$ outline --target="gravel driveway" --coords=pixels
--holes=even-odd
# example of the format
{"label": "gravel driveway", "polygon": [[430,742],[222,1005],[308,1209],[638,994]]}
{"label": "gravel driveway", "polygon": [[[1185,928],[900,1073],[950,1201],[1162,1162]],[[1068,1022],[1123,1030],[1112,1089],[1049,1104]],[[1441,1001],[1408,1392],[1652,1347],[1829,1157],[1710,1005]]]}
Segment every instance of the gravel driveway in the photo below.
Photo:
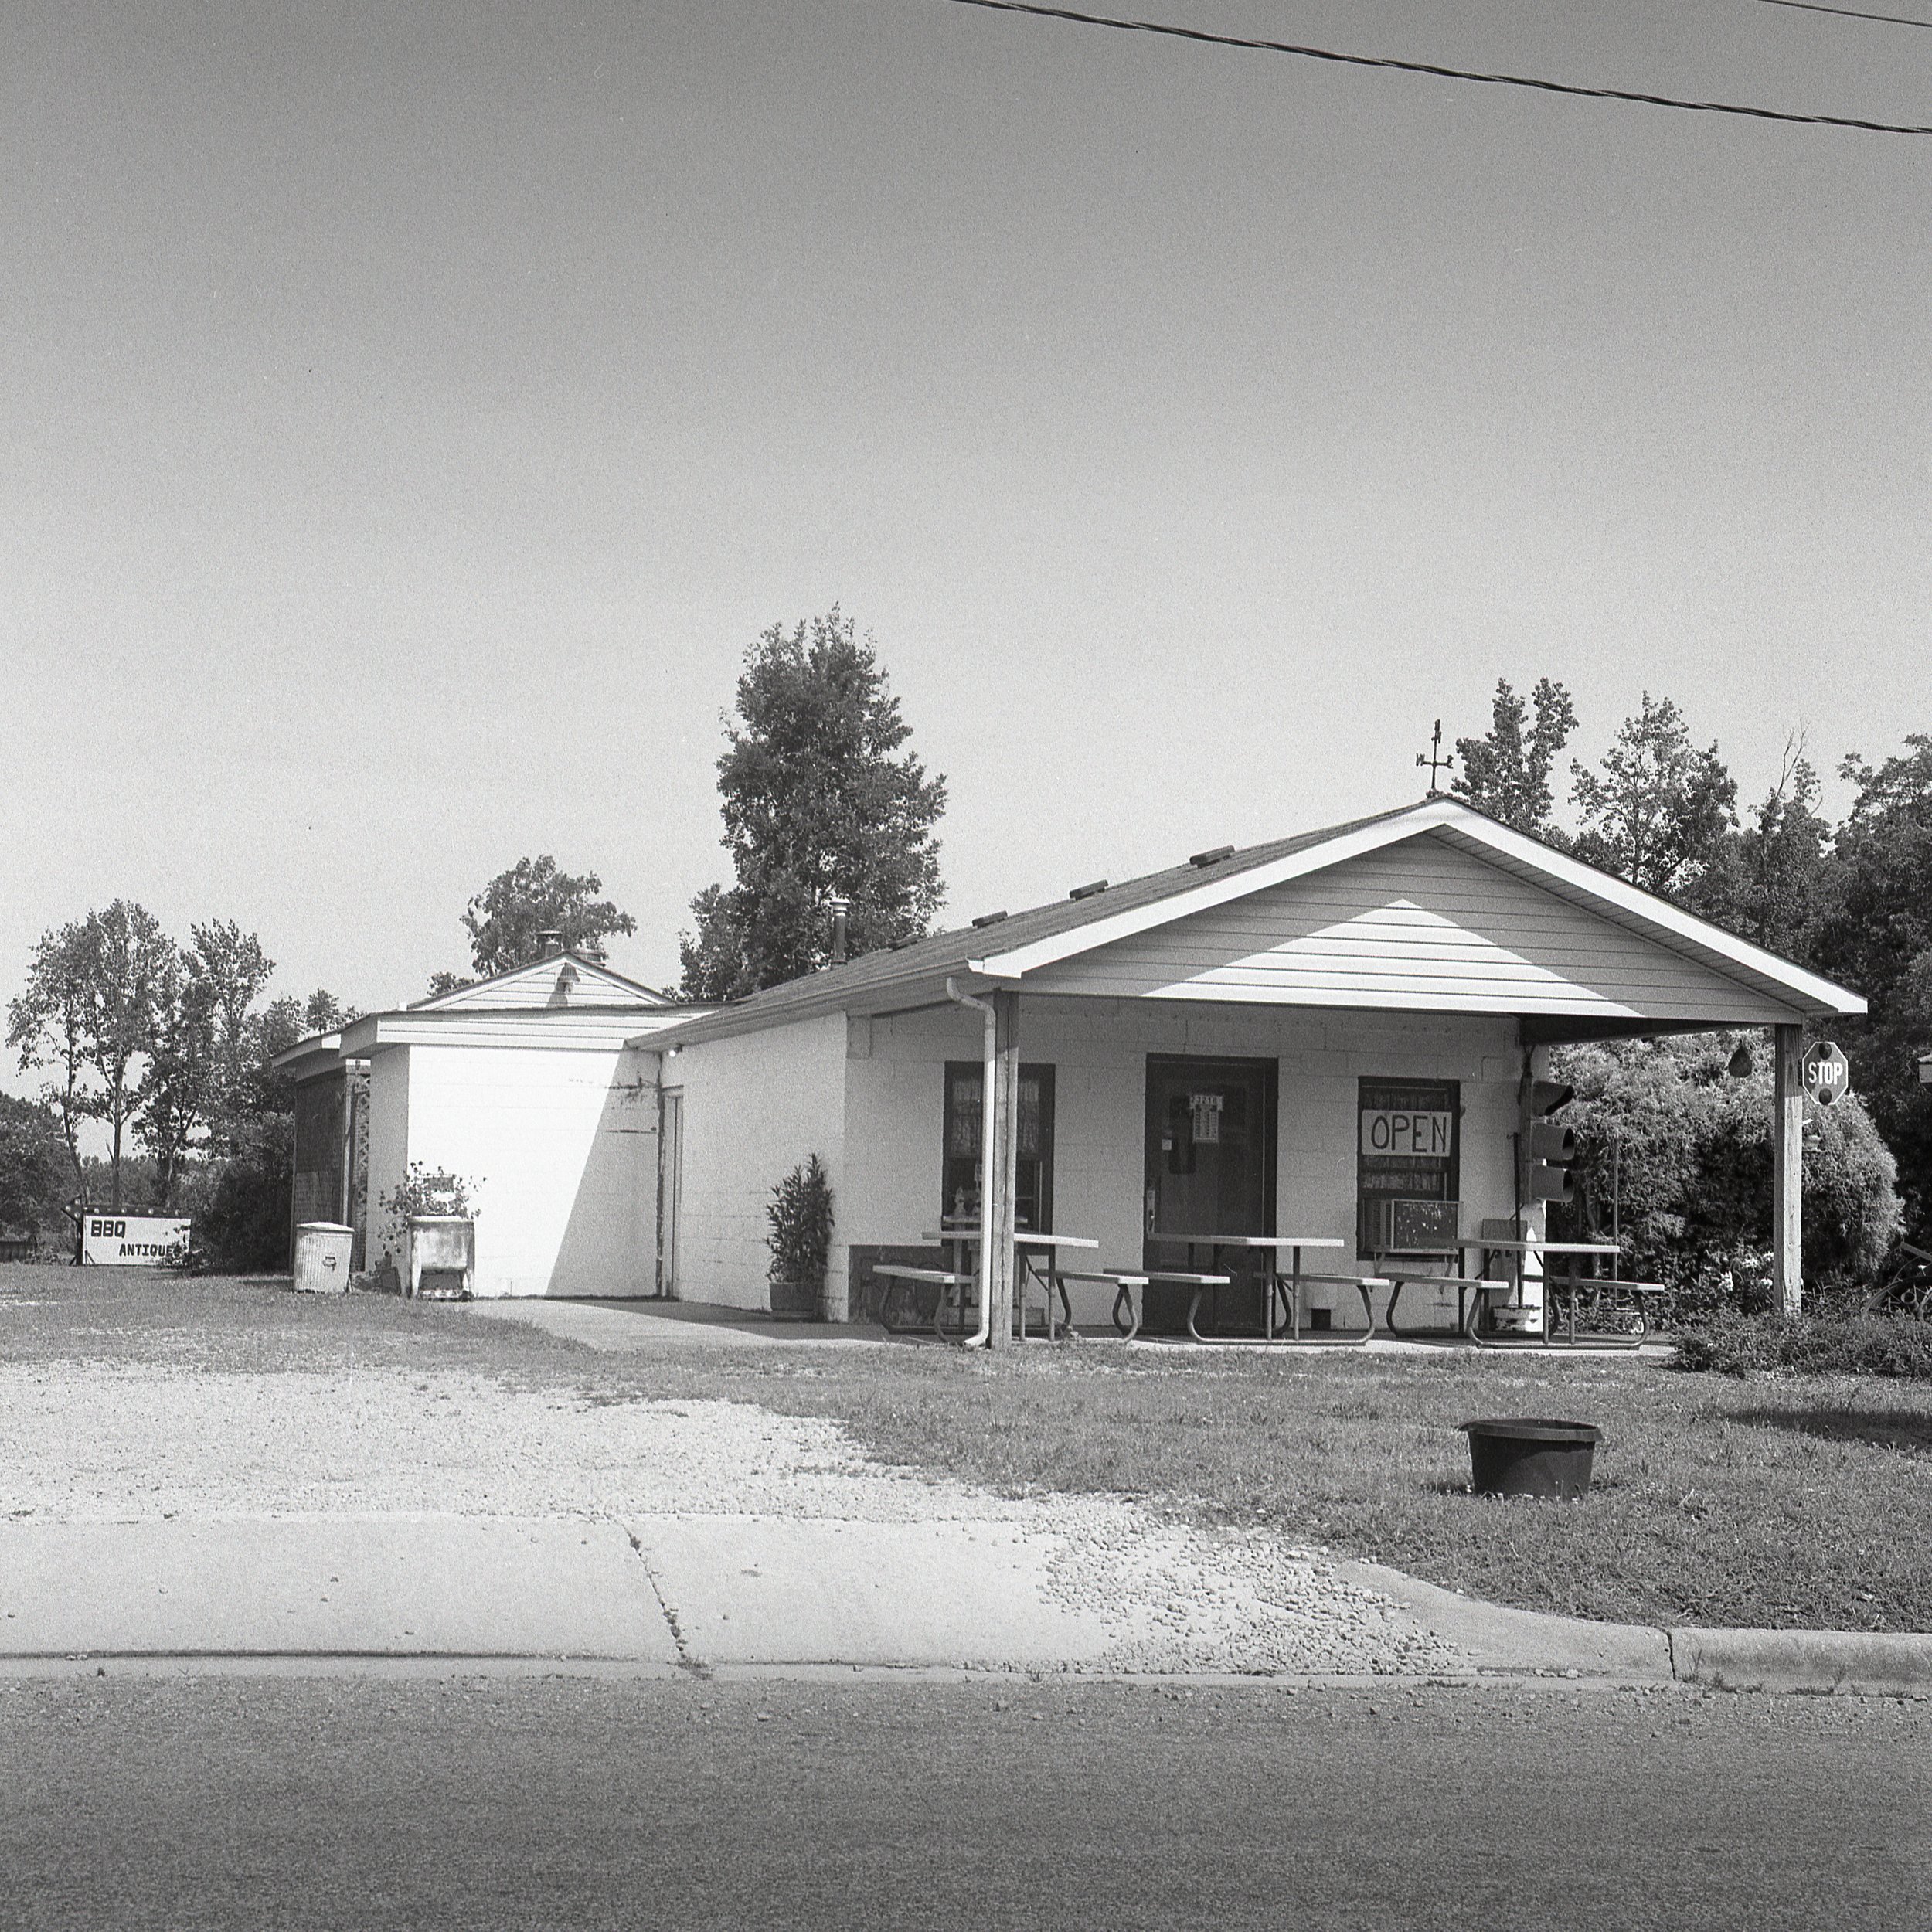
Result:
{"label": "gravel driveway", "polygon": [[858,1451],[836,1423],[712,1400],[593,1401],[570,1392],[517,1390],[487,1377],[393,1369],[255,1374],[106,1367],[79,1372],[63,1364],[0,1367],[0,1514],[26,1521],[98,1522],[311,1515],[492,1517],[743,1516],[869,1522],[1004,1521],[1055,1539],[1049,1594],[1105,1621],[1112,1669],[1417,1673],[1463,1668],[1461,1655],[1385,1598],[1345,1583],[1318,1553],[1294,1549],[1260,1532],[1205,1530],[1111,1497],[1005,1498],[954,1481],[882,1466]]}

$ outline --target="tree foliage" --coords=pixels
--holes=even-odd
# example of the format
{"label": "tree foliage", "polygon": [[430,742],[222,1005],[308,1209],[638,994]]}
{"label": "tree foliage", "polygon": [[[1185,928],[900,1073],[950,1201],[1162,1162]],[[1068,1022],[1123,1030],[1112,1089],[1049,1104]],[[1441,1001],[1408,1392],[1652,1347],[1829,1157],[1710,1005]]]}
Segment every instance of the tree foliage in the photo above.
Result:
{"label": "tree foliage", "polygon": [[1841,773],[1859,787],[1851,811],[1834,840],[1828,906],[1819,926],[1815,953],[1818,968],[1865,993],[1871,1009],[1866,1020],[1843,1022],[1842,1032],[1854,1082],[1898,1159],[1912,1237],[1918,1245],[1932,1247],[1932,1089],[1917,1080],[1916,1057],[1932,1049],[1932,736],[1908,736],[1903,752],[1874,768],[1855,754],[1845,761]]}
{"label": "tree foliage", "polygon": [[1778,780],[1740,830],[1730,833],[1713,849],[1686,896],[1692,910],[1787,957],[1804,961],[1812,954],[1831,883],[1830,855],[1832,828],[1817,811],[1822,791],[1818,774],[1805,757],[1801,740],[1788,741]]}
{"label": "tree foliage", "polygon": [[56,1114],[48,1104],[0,1094],[0,1229],[44,1234],[64,1227],[64,1203],[74,1185],[75,1173]]}
{"label": "tree foliage", "polygon": [[1582,826],[1574,843],[1578,856],[1650,892],[1668,897],[1696,883],[1713,862],[1734,821],[1736,784],[1721,762],[1716,744],[1700,751],[1692,745],[1685,720],[1675,702],[1645,693],[1639,713],[1624,720],[1597,771],[1573,760],[1573,798]]}
{"label": "tree foliage", "polygon": [[[1719,1034],[1564,1049],[1554,1056],[1553,1071],[1577,1088],[1577,1098],[1561,1117],[1577,1131],[1578,1199],[1570,1210],[1553,1210],[1553,1227],[1597,1239],[1619,1224],[1635,1277],[1662,1280],[1676,1294],[1678,1311],[1709,1295],[1740,1250],[1760,1251],[1770,1247],[1774,1147],[1770,1073],[1761,1060],[1748,1078],[1732,1078],[1727,1066],[1740,1035]],[[1896,1162],[1855,1096],[1826,1112],[1806,1134],[1803,1236],[1806,1278],[1824,1282],[1869,1278],[1900,1230]]]}
{"label": "tree foliage", "polygon": [[944,807],[945,787],[906,746],[910,734],[869,638],[835,606],[828,614],[766,631],[748,651],[718,769],[726,845],[736,883],[709,887],[692,902],[696,930],[680,937],[685,994],[708,1001],[735,998],[818,969],[828,959],[828,899],[841,895],[850,900],[849,946],[857,954],[924,934],[943,896],[934,828]]}
{"label": "tree foliage", "polygon": [[154,1039],[158,1002],[179,964],[176,949],[151,915],[137,903],[117,899],[107,908],[43,936],[34,951],[26,989],[10,1004],[9,1036],[22,1069],[54,1064],[61,1074],[51,1089],[78,1167],[78,1122],[86,1117],[100,1121],[109,1135],[111,1207],[121,1207],[121,1171],[128,1128],[141,1106],[140,1063]]}
{"label": "tree foliage", "polygon": [[1555,761],[1577,726],[1577,717],[1570,694],[1562,684],[1539,677],[1527,706],[1506,679],[1498,679],[1492,704],[1492,730],[1484,737],[1458,739],[1454,750],[1462,769],[1449,786],[1451,794],[1531,836],[1549,841],[1559,835],[1552,815],[1555,802],[1549,780]]}
{"label": "tree foliage", "polygon": [[[534,859],[524,858],[492,879],[469,903],[461,921],[471,936],[472,964],[478,976],[487,978],[531,962],[542,957],[542,933],[559,932],[565,949],[595,954],[604,939],[613,934],[630,935],[636,930],[635,920],[610,900],[597,899],[603,883],[594,872],[577,876],[560,871],[554,858],[546,854]],[[471,982],[439,974],[437,980],[453,981],[440,988],[432,981],[432,993]]]}

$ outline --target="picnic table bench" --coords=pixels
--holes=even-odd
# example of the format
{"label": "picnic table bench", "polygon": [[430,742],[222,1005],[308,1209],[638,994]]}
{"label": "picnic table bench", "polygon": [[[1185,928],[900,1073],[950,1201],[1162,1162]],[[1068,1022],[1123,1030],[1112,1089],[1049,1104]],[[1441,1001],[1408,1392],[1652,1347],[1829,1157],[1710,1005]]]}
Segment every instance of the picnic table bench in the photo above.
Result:
{"label": "picnic table bench", "polygon": [[886,1286],[877,1304],[877,1318],[889,1334],[910,1334],[928,1328],[935,1336],[943,1338],[944,1311],[949,1291],[964,1291],[975,1278],[968,1273],[896,1264],[876,1264],[871,1270],[875,1281],[883,1280]]}

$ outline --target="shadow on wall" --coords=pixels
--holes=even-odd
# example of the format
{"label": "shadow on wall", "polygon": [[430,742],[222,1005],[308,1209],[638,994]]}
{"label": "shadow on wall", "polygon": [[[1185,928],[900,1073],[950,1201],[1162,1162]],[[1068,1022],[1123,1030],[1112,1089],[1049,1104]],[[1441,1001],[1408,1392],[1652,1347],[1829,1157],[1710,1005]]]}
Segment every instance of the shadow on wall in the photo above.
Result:
{"label": "shadow on wall", "polygon": [[548,1297],[638,1297],[656,1293],[656,1207],[658,1142],[657,1089],[628,1056],[621,1059],[607,1092],[544,1293]]}

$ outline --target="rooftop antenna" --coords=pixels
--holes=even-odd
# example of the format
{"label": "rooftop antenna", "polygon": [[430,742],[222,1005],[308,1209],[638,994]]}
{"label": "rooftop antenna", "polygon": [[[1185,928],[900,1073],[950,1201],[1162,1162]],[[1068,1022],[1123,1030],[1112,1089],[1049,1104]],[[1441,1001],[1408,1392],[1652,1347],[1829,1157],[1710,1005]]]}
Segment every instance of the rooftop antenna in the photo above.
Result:
{"label": "rooftop antenna", "polygon": [[1416,753],[1416,764],[1420,767],[1427,767],[1430,774],[1427,795],[1432,798],[1440,795],[1441,787],[1438,781],[1440,773],[1447,770],[1453,762],[1453,755],[1442,753],[1442,722],[1438,719],[1434,723],[1430,755]]}

